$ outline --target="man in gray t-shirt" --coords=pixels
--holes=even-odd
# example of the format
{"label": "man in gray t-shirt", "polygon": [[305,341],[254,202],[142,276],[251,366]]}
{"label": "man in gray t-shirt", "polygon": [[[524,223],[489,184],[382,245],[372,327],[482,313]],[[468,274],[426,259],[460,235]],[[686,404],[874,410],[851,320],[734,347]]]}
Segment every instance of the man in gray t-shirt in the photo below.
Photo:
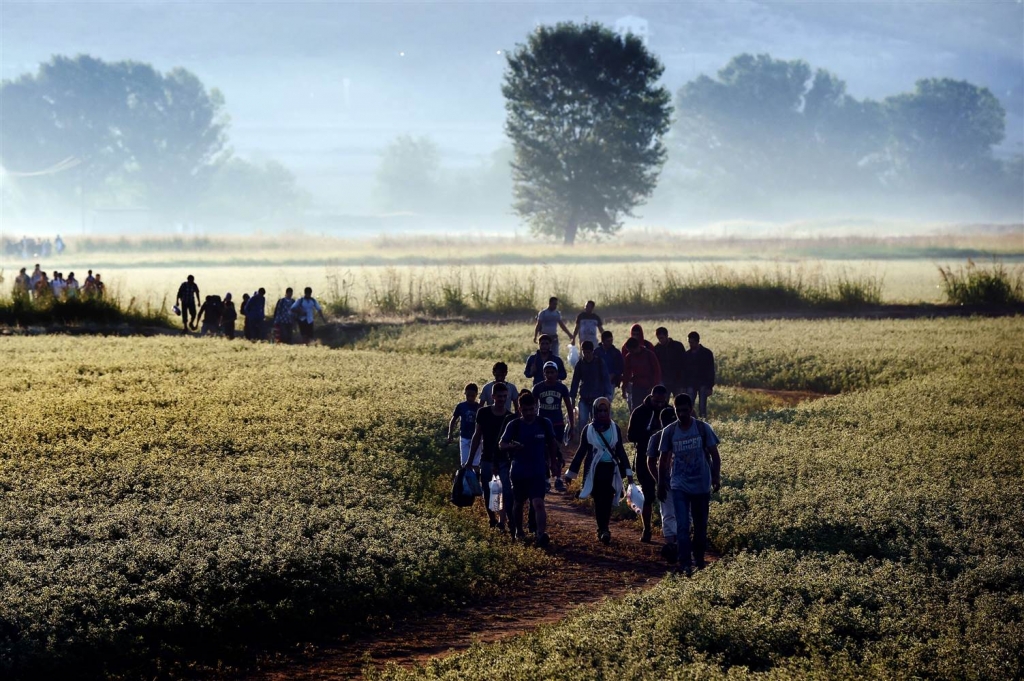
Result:
{"label": "man in gray t-shirt", "polygon": [[537,322],[535,327],[534,342],[536,344],[540,335],[548,335],[552,342],[551,351],[558,355],[558,328],[561,327],[570,338],[574,335],[568,329],[562,320],[561,314],[557,309],[558,301],[558,297],[551,297],[547,308],[539,312],[537,316]]}
{"label": "man in gray t-shirt", "polygon": [[[671,493],[676,517],[679,562],[689,575],[692,563],[699,569],[705,566],[708,518],[711,492],[719,491],[721,462],[718,447],[719,440],[709,424],[692,418],[692,400],[687,393],[676,396],[674,403],[678,421],[661,431],[658,492],[659,500],[664,501]],[[693,535],[691,543],[691,517]]]}

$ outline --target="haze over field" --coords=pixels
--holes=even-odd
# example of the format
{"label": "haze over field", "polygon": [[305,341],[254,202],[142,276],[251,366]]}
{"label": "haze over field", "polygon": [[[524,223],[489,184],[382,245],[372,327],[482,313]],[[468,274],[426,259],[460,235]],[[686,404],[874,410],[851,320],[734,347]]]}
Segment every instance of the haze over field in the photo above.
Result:
{"label": "haze over field", "polygon": [[[674,125],[665,139],[668,157],[653,195],[631,223],[669,227],[721,219],[775,220],[840,217],[881,217],[953,221],[1021,221],[1024,134],[1024,6],[1020,2],[768,3],[541,3],[433,2],[375,3],[9,2],[0,3],[0,77],[11,83],[56,56],[89,55],[108,63],[130,60],[150,64],[162,74],[180,66],[223,94],[225,146],[240,162],[214,186],[201,217],[153,220],[155,200],[134,189],[80,192],[69,180],[63,207],[41,196],[34,172],[52,170],[62,158],[21,154],[16,165],[4,158],[3,235],[60,231],[129,232],[191,223],[202,231],[273,232],[286,227],[352,233],[411,230],[511,232],[519,223],[511,211],[510,144],[504,129],[506,113],[501,87],[508,53],[539,25],[588,20],[645,35],[647,47],[666,67],[660,82],[672,95]],[[822,133],[821,123],[807,120],[810,82],[819,68],[845,83],[846,114],[866,100],[880,102],[914,90],[918,79],[953,79],[987,90],[1005,113],[974,140],[996,181],[986,176],[972,189],[952,172],[981,177],[977,167],[944,169],[939,180],[899,177],[910,174],[885,140],[901,133],[890,110],[885,126],[873,114]],[[767,121],[760,136],[791,141],[757,150],[741,168],[723,166],[718,158],[701,158],[681,141],[695,109],[680,109],[680,90],[703,75],[711,77],[741,54],[769,55],[779,63],[802,59],[808,66],[808,91],[793,98],[792,121]],[[821,145],[842,138],[844,148],[815,156],[806,141]],[[19,134],[9,114],[4,124],[8,149]],[[694,136],[705,140],[731,132],[697,127]],[[756,120],[758,108],[746,103],[735,109]],[[850,172],[831,175],[842,153]],[[952,147],[937,152],[956,159],[962,150]]]}

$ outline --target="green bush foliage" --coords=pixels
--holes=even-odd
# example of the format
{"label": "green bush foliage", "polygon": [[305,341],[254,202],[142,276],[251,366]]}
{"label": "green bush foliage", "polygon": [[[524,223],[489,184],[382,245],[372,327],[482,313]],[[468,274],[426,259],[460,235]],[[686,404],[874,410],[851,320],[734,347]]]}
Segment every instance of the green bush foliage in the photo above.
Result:
{"label": "green bush foliage", "polygon": [[938,266],[943,290],[949,303],[959,305],[1006,305],[1024,302],[1024,269],[1007,267],[1001,262],[996,260],[989,266],[980,266],[970,259],[964,267],[957,268]]}
{"label": "green bush foliage", "polygon": [[[1019,434],[1024,405],[1024,335],[1019,334],[1020,320],[937,321],[909,336],[872,333],[874,353],[904,354],[913,369],[903,378],[896,372],[874,387],[752,417],[715,423],[722,438],[723,488],[712,503],[711,538],[724,559],[691,578],[670,578],[653,590],[577,614],[566,621],[502,643],[485,645],[412,671],[384,670],[376,678],[521,679],[808,677],[827,678],[1020,678],[1024,672],[1024,451]],[[939,334],[962,341],[944,352],[924,350]],[[870,353],[847,346],[846,351],[864,361]],[[770,334],[749,334],[763,342],[775,340]]]}

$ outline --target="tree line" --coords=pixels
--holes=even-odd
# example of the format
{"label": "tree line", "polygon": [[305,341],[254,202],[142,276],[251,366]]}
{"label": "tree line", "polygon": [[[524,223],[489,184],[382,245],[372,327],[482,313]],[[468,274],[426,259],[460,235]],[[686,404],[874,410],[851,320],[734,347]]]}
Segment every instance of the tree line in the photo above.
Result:
{"label": "tree line", "polygon": [[[746,54],[736,56],[713,77],[703,75],[685,84],[673,97],[659,82],[665,68],[635,35],[621,36],[594,22],[539,27],[508,54],[503,88],[509,146],[495,151],[481,167],[463,171],[445,170],[437,145],[428,137],[400,136],[382,152],[374,198],[381,210],[437,213],[517,214],[536,234],[556,236],[571,244],[578,235],[612,235],[642,203],[676,218],[702,211],[720,215],[739,205],[749,213],[770,215],[780,205],[800,207],[817,198],[851,206],[873,201],[927,202],[932,197],[956,195],[1017,215],[1024,211],[1024,156],[999,160],[993,151],[1005,138],[1006,111],[989,89],[951,78],[918,80],[914,91],[877,100],[853,98],[839,76],[801,61]],[[149,65],[130,61],[109,63],[88,56],[52,58],[36,72],[0,84],[2,165],[22,189],[41,197],[141,206],[176,221],[202,213],[248,221],[300,214],[307,199],[288,170],[275,162],[256,164],[231,155],[224,97],[184,68],[161,73]]]}

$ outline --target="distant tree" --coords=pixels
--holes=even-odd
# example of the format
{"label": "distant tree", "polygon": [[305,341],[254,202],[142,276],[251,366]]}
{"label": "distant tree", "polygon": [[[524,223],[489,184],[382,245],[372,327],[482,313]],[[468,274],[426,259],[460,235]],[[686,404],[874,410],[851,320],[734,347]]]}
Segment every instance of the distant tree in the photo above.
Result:
{"label": "distant tree", "polygon": [[428,212],[438,207],[441,184],[440,152],[436,144],[426,136],[415,138],[409,135],[401,135],[383,151],[376,177],[376,199],[383,209],[393,211]]}
{"label": "distant tree", "polygon": [[536,29],[524,44],[507,56],[508,65],[502,90],[506,100],[506,131],[513,144],[514,209],[536,233],[563,237],[565,244],[573,244],[579,233],[613,234],[621,227],[621,219],[653,192],[666,152],[661,140],[669,125],[671,110],[669,92],[656,84],[664,68],[635,35],[620,36],[598,24],[561,23]]}
{"label": "distant tree", "polygon": [[718,74],[717,79],[702,76],[684,85],[677,98],[677,122],[673,133],[672,160],[724,195],[734,196],[740,190],[747,199],[757,192],[772,198],[782,191],[799,192],[850,187],[877,181],[867,158],[883,149],[887,135],[883,108],[875,102],[859,102],[846,94],[845,82],[820,68],[813,75],[810,66],[802,60],[777,60],[768,55],[742,55],[734,57]]}
{"label": "distant tree", "polygon": [[897,164],[900,175],[909,186],[954,187],[962,188],[965,182],[988,182],[1003,169],[993,156],[992,149],[1005,138],[1005,110],[995,96],[986,88],[976,86],[968,82],[942,78],[917,80],[915,91],[887,98],[884,103],[889,119],[891,134],[891,152]]}
{"label": "distant tree", "polygon": [[66,199],[75,199],[77,192],[119,194],[133,194],[152,209],[176,218],[195,208],[225,146],[227,119],[222,113],[224,99],[216,89],[207,91],[197,77],[184,69],[175,69],[164,75],[145,64],[129,61],[110,63],[84,55],[73,58],[57,56],[40,67],[38,72],[0,83],[5,112],[0,123],[0,164],[17,175],[37,174],[40,186]]}
{"label": "distant tree", "polygon": [[277,161],[267,161],[261,164],[234,157],[219,166],[211,179],[209,190],[202,208],[204,215],[248,222],[281,220],[298,216],[309,200],[307,196],[298,186],[294,174]]}

